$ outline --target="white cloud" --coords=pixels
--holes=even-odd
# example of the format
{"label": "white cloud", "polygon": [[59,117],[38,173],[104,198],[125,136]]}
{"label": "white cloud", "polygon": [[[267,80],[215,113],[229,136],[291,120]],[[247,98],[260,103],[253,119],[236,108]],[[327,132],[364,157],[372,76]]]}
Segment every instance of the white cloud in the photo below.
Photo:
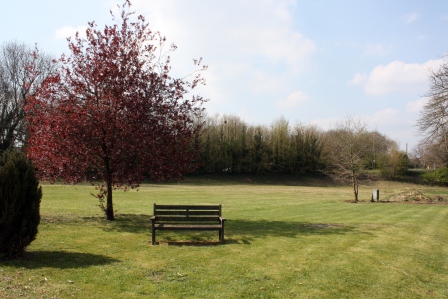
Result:
{"label": "white cloud", "polygon": [[87,28],[86,26],[81,26],[76,28],[69,26],[65,26],[60,29],[58,29],[55,31],[55,35],[57,39],[65,39],[69,37],[75,37],[77,31],[78,32],[81,37],[85,37],[85,33]]}
{"label": "white cloud", "polygon": [[387,46],[383,44],[377,43],[375,44],[367,44],[365,47],[364,51],[364,55],[373,56],[382,56],[387,54],[391,52],[391,46]]}
{"label": "white cloud", "polygon": [[[359,115],[355,117],[360,120],[367,125],[369,130],[376,130],[379,126],[384,127],[388,127],[402,124],[403,118],[403,114],[399,110],[392,108],[387,108],[368,115]],[[311,124],[317,125],[317,126],[326,130],[333,128],[335,124],[339,123],[340,121],[345,119],[348,116],[340,118],[335,118],[317,119],[312,121]],[[382,131],[380,128],[380,132]]]}
{"label": "white cloud", "polygon": [[232,0],[222,2],[218,1],[202,2],[171,0],[155,0],[150,2],[142,0],[136,0],[132,2],[139,12],[143,12],[153,30],[160,30],[167,38],[169,42],[173,42],[179,47],[176,55],[182,55],[182,59],[190,59],[199,55],[204,57],[205,61],[211,65],[221,64],[225,67],[229,63],[246,63],[251,70],[261,63],[273,67],[285,67],[288,72],[301,72],[307,68],[309,58],[317,49],[313,41],[294,29],[291,8],[294,2],[285,0],[256,2]]}
{"label": "white cloud", "polygon": [[404,151],[409,144],[409,149],[418,144],[418,139],[415,135],[415,133],[412,128],[415,123],[415,119],[414,115],[392,108],[386,108],[365,117],[366,121],[369,125],[370,130],[377,130],[391,139],[396,141],[401,149]]}
{"label": "white cloud", "polygon": [[327,118],[315,119],[309,122],[309,125],[312,125],[317,127],[320,129],[325,130],[329,130],[333,128],[335,124],[336,124],[342,119],[340,118],[332,117],[334,118]]}
{"label": "white cloud", "polygon": [[356,73],[352,79],[348,82],[348,85],[356,85],[364,83],[366,81],[367,77],[365,74],[357,73]]}
{"label": "white cloud", "polygon": [[274,94],[280,92],[285,92],[288,88],[288,84],[286,76],[281,76],[264,71],[260,70],[255,71],[251,71],[252,73],[251,79],[248,86],[255,92],[264,93]]}
{"label": "white cloud", "polygon": [[304,93],[305,92],[300,91],[296,91],[291,94],[284,100],[279,101],[278,104],[278,108],[282,109],[286,109],[296,107],[305,102],[309,100],[309,96]]}
{"label": "white cloud", "polygon": [[374,68],[370,74],[366,82],[365,89],[366,93],[372,95],[382,95],[395,92],[401,93],[412,92],[424,92],[427,87],[428,81],[428,71],[431,69],[437,69],[442,64],[443,60],[439,59],[440,60],[429,60],[428,62],[421,64],[416,63],[408,64],[401,61],[396,61],[392,62],[387,65],[380,65]]}
{"label": "white cloud", "polygon": [[429,98],[425,97],[418,100],[409,102],[406,106],[406,111],[409,112],[414,113],[418,113],[423,109],[424,105],[428,102]]}
{"label": "white cloud", "polygon": [[415,12],[411,12],[413,13],[404,14],[406,15],[401,16],[401,19],[404,23],[409,24],[413,22],[417,19],[419,15]]}
{"label": "white cloud", "polygon": [[[398,142],[402,150],[405,150],[407,144],[410,149],[418,144],[418,138],[412,128],[415,122],[415,115],[393,108],[387,108],[372,113],[372,114],[358,116],[367,126],[369,131],[378,130],[381,134],[385,134],[389,138]],[[310,124],[315,125],[324,130],[330,130],[345,117],[340,118],[336,118],[316,119],[310,122]]]}
{"label": "white cloud", "polygon": [[240,45],[240,52],[246,56],[259,57],[267,60],[271,63],[286,63],[288,68],[294,72],[300,71],[303,67],[304,58],[308,58],[316,49],[314,42],[297,32],[292,31],[290,28],[277,26],[279,28],[261,28],[258,30],[255,28],[256,24],[246,25],[246,28],[240,28],[235,34],[234,45]]}
{"label": "white cloud", "polygon": [[374,113],[370,115],[365,116],[366,123],[370,124],[370,126],[374,129],[372,126],[376,126],[380,124],[383,126],[387,125],[387,126],[395,124],[399,124],[402,120],[402,116],[400,111],[396,109],[392,108],[388,108],[381,110]]}
{"label": "white cloud", "polygon": [[[199,89],[204,97],[211,99],[206,105],[207,111],[224,113],[242,107],[251,114],[260,113],[272,105],[273,99],[282,99],[286,92],[295,90],[300,77],[311,70],[311,59],[316,50],[315,42],[295,29],[292,11],[296,1],[285,0],[245,1],[234,0],[222,1],[142,0],[133,0],[133,9],[144,15],[152,30],[161,32],[167,39],[167,46],[174,42],[179,48],[170,55],[172,68],[171,73],[173,77],[183,77],[192,71],[192,58],[204,57],[203,62],[210,67],[203,74],[207,81],[207,85]],[[279,107],[290,107],[298,104],[298,98],[291,97],[279,103],[273,103]],[[269,117],[265,115],[261,121],[268,121]]]}

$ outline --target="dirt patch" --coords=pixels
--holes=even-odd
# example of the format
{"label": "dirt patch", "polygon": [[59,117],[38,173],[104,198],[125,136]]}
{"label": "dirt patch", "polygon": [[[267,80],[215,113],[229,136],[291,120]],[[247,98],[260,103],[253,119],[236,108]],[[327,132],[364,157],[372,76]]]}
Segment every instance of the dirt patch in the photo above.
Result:
{"label": "dirt patch", "polygon": [[432,196],[423,194],[422,192],[415,190],[406,191],[387,196],[384,200],[380,200],[380,202],[400,203],[423,204],[448,204],[448,198],[438,195],[434,195]]}
{"label": "dirt patch", "polygon": [[448,196],[432,195],[426,195],[419,191],[415,190],[409,190],[389,195],[377,202],[368,201],[364,200],[360,200],[357,202],[353,200],[345,200],[345,202],[349,203],[373,203],[371,204],[380,203],[387,203],[422,204],[435,204],[448,205]]}

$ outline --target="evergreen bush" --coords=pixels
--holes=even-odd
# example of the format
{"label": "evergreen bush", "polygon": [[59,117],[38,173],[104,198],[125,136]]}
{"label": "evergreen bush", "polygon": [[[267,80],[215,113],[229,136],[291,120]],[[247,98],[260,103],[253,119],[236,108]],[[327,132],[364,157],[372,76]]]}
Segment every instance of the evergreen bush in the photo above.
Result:
{"label": "evergreen bush", "polygon": [[36,237],[40,220],[40,203],[42,196],[42,191],[36,176],[35,170],[33,164],[22,153],[10,151],[6,151],[0,157],[0,259],[11,259],[19,256],[24,252],[26,248]]}

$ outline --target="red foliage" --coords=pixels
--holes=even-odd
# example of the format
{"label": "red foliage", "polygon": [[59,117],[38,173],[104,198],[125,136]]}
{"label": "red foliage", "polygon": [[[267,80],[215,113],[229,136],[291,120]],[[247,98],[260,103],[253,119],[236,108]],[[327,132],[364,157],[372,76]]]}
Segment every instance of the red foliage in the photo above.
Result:
{"label": "red foliage", "polygon": [[[195,123],[195,117],[203,110],[201,106],[204,101],[202,97],[184,98],[188,92],[203,81],[199,74],[191,75],[192,80],[170,78],[170,57],[162,52],[165,39],[157,32],[152,32],[142,16],[131,22],[130,17],[134,14],[129,12],[130,2],[126,1],[121,8],[121,25],[105,26],[103,31],[98,30],[94,22],[90,23],[84,40],[77,35],[74,41],[68,39],[71,55],[60,57],[58,71],[46,79],[27,107],[30,135],[27,152],[38,168],[40,178],[53,180],[60,177],[69,183],[102,180],[107,188],[99,186],[100,192],[97,196],[101,202],[107,195],[107,204],[104,209],[109,220],[113,220],[112,189],[118,187],[136,187],[147,174],[154,180],[167,180],[180,177],[183,173],[195,170],[198,151],[196,140],[201,125]],[[199,59],[195,64],[201,64]]]}

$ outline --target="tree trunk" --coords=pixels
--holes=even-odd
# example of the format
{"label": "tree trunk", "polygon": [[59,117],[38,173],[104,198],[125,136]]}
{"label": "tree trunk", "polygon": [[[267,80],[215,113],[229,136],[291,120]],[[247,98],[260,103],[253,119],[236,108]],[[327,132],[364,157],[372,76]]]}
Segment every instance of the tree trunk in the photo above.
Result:
{"label": "tree trunk", "polygon": [[112,221],[114,220],[114,214],[112,196],[112,183],[109,179],[107,182],[107,193],[106,212],[106,219]]}
{"label": "tree trunk", "polygon": [[354,167],[352,170],[352,181],[354,193],[354,201],[357,202],[358,202],[358,188],[355,174]]}
{"label": "tree trunk", "polygon": [[[107,157],[103,159],[105,160],[104,161],[106,176],[107,197],[106,204],[106,209],[105,211],[106,215],[106,219],[112,221],[114,220],[114,214],[112,196],[112,186],[113,184],[111,167],[110,166],[110,161],[108,157]],[[103,146],[103,151],[106,152],[106,147],[104,143]]]}

